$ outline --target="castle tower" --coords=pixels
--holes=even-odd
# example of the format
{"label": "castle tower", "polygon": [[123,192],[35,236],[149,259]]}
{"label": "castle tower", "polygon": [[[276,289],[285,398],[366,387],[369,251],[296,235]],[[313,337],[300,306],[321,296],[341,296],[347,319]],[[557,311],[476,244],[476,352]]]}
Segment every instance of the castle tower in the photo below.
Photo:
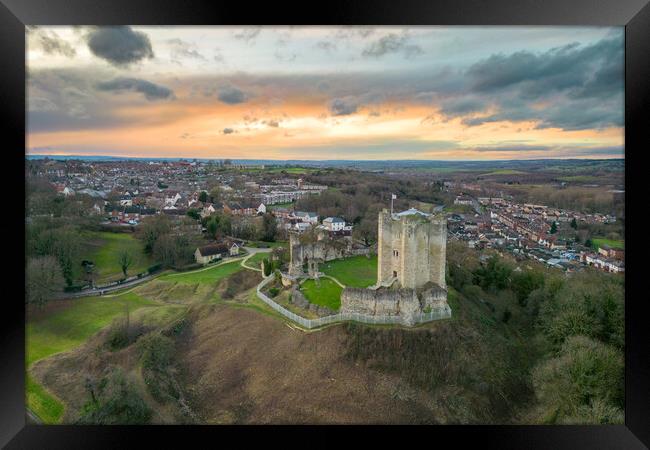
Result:
{"label": "castle tower", "polygon": [[378,228],[378,286],[389,285],[396,279],[400,287],[416,289],[431,281],[446,290],[445,277],[447,225],[445,219],[412,208],[403,212],[392,214],[386,209],[379,213]]}

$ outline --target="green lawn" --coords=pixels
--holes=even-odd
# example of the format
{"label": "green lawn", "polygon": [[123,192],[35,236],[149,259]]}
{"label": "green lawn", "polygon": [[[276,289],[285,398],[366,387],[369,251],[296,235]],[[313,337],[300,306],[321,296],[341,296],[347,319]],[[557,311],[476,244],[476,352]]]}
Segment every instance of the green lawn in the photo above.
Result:
{"label": "green lawn", "polygon": [[201,270],[187,273],[169,274],[158,277],[157,280],[183,283],[187,284],[204,283],[212,283],[222,278],[243,269],[240,265],[240,260],[223,263],[219,263],[205,270]]}
{"label": "green lawn", "polygon": [[341,297],[342,288],[331,280],[324,278],[320,278],[320,285],[317,285],[315,281],[310,279],[306,281],[301,285],[300,289],[309,301],[314,304],[327,307],[335,311],[338,311],[341,305],[340,295]]}
{"label": "green lawn", "polygon": [[624,249],[624,240],[617,240],[602,238],[592,238],[592,245],[595,250],[604,245],[607,245],[612,248],[619,249]]}
{"label": "green lawn", "polygon": [[[68,351],[81,344],[105,326],[109,325],[114,318],[125,313],[127,304],[130,311],[157,304],[131,293],[127,293],[116,297],[88,297],[74,300],[71,306],[43,317],[28,321],[26,332],[26,364],[28,369],[34,362],[60,352]],[[39,417],[47,423],[57,423],[63,415],[64,405],[48,392],[28,375],[26,387],[27,404]]]}
{"label": "green lawn", "polygon": [[271,253],[265,252],[263,253],[258,253],[254,255],[247,260],[247,265],[252,267],[261,268],[261,264],[262,260],[269,257]]}
{"label": "green lawn", "polygon": [[377,256],[373,255],[369,258],[362,256],[358,256],[327,262],[320,265],[319,268],[322,272],[335,278],[347,286],[364,288],[375,284],[377,279]]}
{"label": "green lawn", "polygon": [[153,263],[151,257],[145,254],[142,242],[136,239],[132,233],[90,232],[83,235],[85,249],[82,259],[87,259],[95,263],[96,283],[103,283],[117,280],[124,277],[118,259],[121,251],[126,249],[130,251],[133,257],[133,262],[126,273],[130,276],[146,271]]}

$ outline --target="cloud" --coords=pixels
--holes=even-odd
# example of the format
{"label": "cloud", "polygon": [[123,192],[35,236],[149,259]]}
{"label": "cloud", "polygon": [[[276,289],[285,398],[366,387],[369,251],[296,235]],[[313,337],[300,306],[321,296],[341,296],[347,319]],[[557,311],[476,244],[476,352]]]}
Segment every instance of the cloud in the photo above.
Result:
{"label": "cloud", "polygon": [[236,104],[243,103],[247,100],[247,96],[244,92],[237,88],[232,86],[225,86],[220,88],[218,94],[218,99],[222,102],[228,104]]}
{"label": "cloud", "polygon": [[172,58],[182,58],[202,60],[204,61],[207,59],[197,51],[195,45],[177,38],[167,40],[171,47],[171,54]]}
{"label": "cloud", "polygon": [[222,134],[230,134],[235,133],[235,130],[232,128],[224,128],[222,132],[224,133]]}
{"label": "cloud", "polygon": [[349,96],[348,97],[336,98],[330,101],[328,107],[333,116],[349,115],[357,112],[359,105],[358,101],[355,97]]}
{"label": "cloud", "polygon": [[43,30],[39,30],[39,43],[44,52],[48,54],[55,54],[57,53],[70,58],[74,57],[76,54],[76,50],[67,42],[61,39],[53,32],[48,33]]}
{"label": "cloud", "polygon": [[316,47],[329,53],[330,52],[334,51],[337,49],[337,45],[334,43],[330,41],[320,41],[315,44]]}
{"label": "cloud", "polygon": [[264,121],[263,123],[270,127],[274,127],[275,128],[279,127],[279,121],[274,119],[269,119],[271,120]]}
{"label": "cloud", "polygon": [[245,28],[233,34],[233,38],[245,41],[247,43],[254,41],[261,31],[261,27],[253,27],[251,28]]}
{"label": "cloud", "polygon": [[112,80],[98,83],[96,88],[102,91],[114,91],[118,92],[129,91],[140,93],[144,95],[146,99],[152,101],[164,99],[174,99],[175,97],[173,91],[163,86],[158,85],[145,80],[133,78],[117,78]]}
{"label": "cloud", "polygon": [[153,58],[154,55],[149,37],[144,33],[135,31],[129,26],[120,26],[116,27],[100,27],[92,29],[86,36],[88,47],[94,55],[103,59],[116,66],[127,66],[147,58]]}
{"label": "cloud", "polygon": [[408,43],[409,39],[406,33],[398,34],[394,33],[390,33],[371,43],[362,51],[362,56],[367,57],[378,58],[391,53],[402,53],[407,59],[424,53],[421,47],[417,45]]}

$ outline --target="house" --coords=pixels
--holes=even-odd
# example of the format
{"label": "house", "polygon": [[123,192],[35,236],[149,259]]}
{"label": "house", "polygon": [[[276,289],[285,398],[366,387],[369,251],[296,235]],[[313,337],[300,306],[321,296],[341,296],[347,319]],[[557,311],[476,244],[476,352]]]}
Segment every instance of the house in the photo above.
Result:
{"label": "house", "polygon": [[131,206],[133,205],[133,201],[131,196],[127,194],[128,195],[124,195],[120,196],[119,202],[120,206]]}
{"label": "house", "polygon": [[229,250],[230,257],[231,256],[235,256],[239,255],[240,246],[236,243],[234,242],[230,245]]}
{"label": "house", "polygon": [[212,244],[200,247],[197,247],[194,254],[196,262],[202,264],[206,264],[210,262],[215,260],[220,259],[226,255],[228,255],[230,250],[227,245],[223,244]]}
{"label": "house", "polygon": [[314,212],[310,212],[296,211],[293,215],[293,216],[302,220],[302,222],[308,223],[310,224],[314,224],[314,225],[318,223],[318,215]]}
{"label": "house", "polygon": [[212,204],[208,204],[208,205],[203,207],[200,213],[200,216],[203,218],[207,217],[216,212],[216,210]]}
{"label": "house", "polygon": [[322,221],[325,228],[329,231],[333,231],[335,232],[343,230],[345,226],[345,221],[342,219],[338,217],[328,217]]}

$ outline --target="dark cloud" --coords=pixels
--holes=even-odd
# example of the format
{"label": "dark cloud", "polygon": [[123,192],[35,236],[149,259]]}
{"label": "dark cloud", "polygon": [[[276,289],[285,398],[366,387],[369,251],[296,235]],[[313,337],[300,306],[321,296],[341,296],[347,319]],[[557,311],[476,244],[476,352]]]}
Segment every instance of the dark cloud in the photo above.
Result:
{"label": "dark cloud", "polygon": [[39,38],[39,42],[41,47],[45,53],[50,54],[55,54],[57,53],[65,56],[71,58],[76,55],[76,50],[67,42],[59,38],[55,33],[51,32],[48,34],[41,32]]}
{"label": "dark cloud", "polygon": [[135,31],[129,26],[120,26],[118,27],[99,27],[91,30],[86,37],[89,48],[94,55],[103,59],[116,66],[126,66],[140,61],[146,58],[152,58],[154,55],[149,37],[144,33]]}
{"label": "dark cloud", "polygon": [[235,130],[231,128],[224,128],[222,132],[224,133],[222,134],[231,134],[235,132]]}
{"label": "dark cloud", "polygon": [[422,54],[423,52],[422,48],[414,44],[409,44],[409,37],[404,33],[400,34],[390,33],[371,43],[362,52],[362,56],[367,57],[378,58],[390,53],[402,53],[406,58],[410,58]]}
{"label": "dark cloud", "polygon": [[486,109],[488,105],[487,100],[483,98],[472,97],[466,96],[468,97],[456,97],[443,100],[440,104],[440,110],[443,114],[455,116],[456,115],[462,115],[482,111]]}
{"label": "dark cloud", "polygon": [[[618,39],[604,39],[592,45],[581,47],[576,43],[553,49],[543,53],[536,54],[526,51],[517,52],[510,55],[497,54],[475,64],[468,69],[467,74],[473,91],[494,93],[507,88],[517,87],[521,95],[531,98],[539,98],[552,92],[568,90],[570,95],[579,95],[586,92],[592,94],[616,93],[622,88],[624,43]],[[598,86],[597,90],[592,88]]]}
{"label": "dark cloud", "polygon": [[237,88],[232,86],[225,86],[220,88],[218,94],[218,99],[222,102],[228,104],[236,104],[243,103],[247,100],[247,96],[244,92]]}
{"label": "dark cloud", "polygon": [[279,121],[272,119],[264,122],[267,126],[276,128],[279,127]]}
{"label": "dark cloud", "polygon": [[[565,130],[598,129],[615,126],[623,126],[624,51],[622,39],[607,38],[585,47],[574,43],[539,53],[525,51],[493,55],[472,65],[460,78],[463,84],[456,90],[435,93],[440,112],[448,118],[461,117],[464,124],[470,126],[502,121],[535,121],[537,128],[557,128]],[[476,115],[485,111],[489,108],[495,112],[487,115]]]}
{"label": "dark cloud", "polygon": [[348,97],[336,98],[330,101],[328,107],[332,115],[336,116],[345,115],[349,115],[357,112],[359,105],[358,101],[355,97],[349,96]]}
{"label": "dark cloud", "polygon": [[146,99],[151,101],[165,99],[171,99],[175,98],[173,91],[163,86],[158,85],[145,80],[133,78],[117,78],[112,80],[98,83],[96,88],[103,91],[114,91],[118,92],[129,91],[140,93],[144,95]]}

